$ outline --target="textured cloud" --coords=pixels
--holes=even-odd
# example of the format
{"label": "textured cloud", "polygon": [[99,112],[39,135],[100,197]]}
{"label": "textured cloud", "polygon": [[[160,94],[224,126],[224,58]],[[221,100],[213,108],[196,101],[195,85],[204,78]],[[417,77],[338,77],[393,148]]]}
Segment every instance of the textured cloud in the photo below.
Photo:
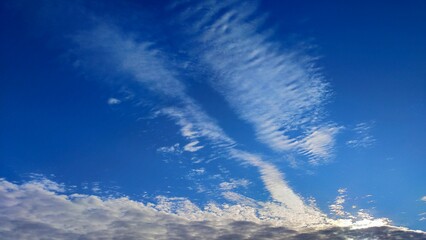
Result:
{"label": "textured cloud", "polygon": [[246,179],[240,179],[234,180],[236,179],[232,179],[228,182],[223,182],[219,185],[221,190],[231,190],[240,187],[245,187],[245,188],[251,183]]}
{"label": "textured cloud", "polygon": [[181,144],[177,143],[171,146],[165,146],[157,148],[157,152],[168,153],[182,153],[182,151],[180,147],[180,145]]}
{"label": "textured cloud", "polygon": [[[321,214],[318,210],[304,204],[302,198],[291,189],[283,178],[284,176],[275,166],[260,157],[248,152],[238,149],[234,140],[230,138],[216,122],[216,121],[206,114],[204,110],[186,93],[185,86],[175,75],[174,71],[168,69],[163,54],[159,51],[153,48],[147,43],[140,43],[130,38],[123,38],[121,32],[112,27],[101,26],[93,31],[79,36],[78,40],[80,44],[84,45],[84,48],[93,49],[103,54],[108,54],[109,59],[115,62],[120,70],[131,75],[134,80],[142,84],[155,93],[167,98],[173,99],[176,105],[180,105],[180,107],[164,107],[160,106],[161,110],[157,111],[157,115],[163,115],[173,119],[180,128],[182,136],[192,141],[187,145],[185,150],[193,152],[200,149],[200,146],[196,146],[201,138],[208,140],[212,145],[216,147],[219,153],[257,168],[264,183],[267,190],[271,193],[271,197],[275,200],[283,204],[291,210],[312,221],[317,221]],[[157,63],[154,71],[148,67],[147,63]],[[100,45],[95,45],[98,41]]]}
{"label": "textured cloud", "polygon": [[199,141],[194,141],[192,142],[191,142],[185,145],[184,148],[185,151],[194,152],[195,152],[203,148],[204,146],[197,145],[199,144]]}
{"label": "textured cloud", "polygon": [[356,148],[366,148],[371,146],[375,143],[375,139],[371,134],[371,129],[373,125],[373,123],[358,123],[353,130],[356,136],[352,139],[347,141],[346,144],[351,147]]}
{"label": "textured cloud", "polygon": [[227,205],[219,206],[210,204],[201,209],[185,199],[179,198],[159,198],[158,204],[136,202],[125,198],[115,198],[103,199],[96,196],[76,194],[67,195],[52,189],[61,189],[63,187],[50,181],[39,182],[35,181],[19,185],[1,179],[0,184],[0,238],[5,240],[18,239],[154,239],[349,239],[424,239],[426,235],[424,232],[410,230],[385,225],[359,228],[350,226],[342,227],[332,223],[326,223],[314,226],[308,226],[304,232],[292,227],[292,222],[296,216],[286,215],[278,217],[275,211],[278,205],[270,204],[269,209],[265,205],[262,211],[249,206],[241,205]]}
{"label": "textured cloud", "polygon": [[298,50],[283,50],[280,45],[269,40],[269,34],[261,33],[262,19],[253,18],[253,14],[256,10],[255,4],[244,2],[237,4],[232,1],[227,4],[222,1],[203,1],[203,3],[196,3],[181,15],[182,21],[191,21],[193,28],[185,29],[193,35],[198,36],[196,45],[200,47],[193,52],[200,57],[202,63],[210,67],[216,75],[210,81],[214,88],[223,95],[230,105],[239,115],[243,119],[253,125],[258,139],[276,151],[282,151],[295,150],[305,154],[312,158],[312,163],[320,163],[320,159],[325,159],[329,157],[334,143],[334,137],[338,129],[320,121],[322,117],[321,108],[328,93],[327,85],[315,65],[313,58],[300,54]]}
{"label": "textured cloud", "polygon": [[346,190],[346,189],[341,188],[337,190],[339,194],[336,199],[334,203],[329,206],[331,212],[336,215],[342,217],[348,214],[344,211],[344,207],[343,204],[345,203],[346,199],[345,200],[346,194],[345,196]]}
{"label": "textured cloud", "polygon": [[331,127],[325,126],[321,128],[314,131],[309,135],[304,138],[300,144],[303,150],[300,150],[310,157],[310,163],[317,164],[321,162],[321,159],[325,159],[330,156],[331,149],[334,145],[334,138],[339,129],[338,127]]}
{"label": "textured cloud", "polygon": [[161,52],[156,50],[155,46],[151,43],[147,41],[137,41],[127,34],[115,27],[110,25],[104,25],[100,24],[95,28],[89,31],[82,31],[74,37],[75,42],[79,44],[80,48],[90,53],[100,59],[104,59],[104,64],[108,63],[112,73],[113,71],[131,75],[134,80],[143,84],[147,88],[158,94],[169,97],[182,98],[181,94],[185,93],[185,87],[175,76],[176,74],[170,66],[166,56]]}
{"label": "textured cloud", "polygon": [[421,199],[421,200],[426,202],[426,196],[423,196]]}

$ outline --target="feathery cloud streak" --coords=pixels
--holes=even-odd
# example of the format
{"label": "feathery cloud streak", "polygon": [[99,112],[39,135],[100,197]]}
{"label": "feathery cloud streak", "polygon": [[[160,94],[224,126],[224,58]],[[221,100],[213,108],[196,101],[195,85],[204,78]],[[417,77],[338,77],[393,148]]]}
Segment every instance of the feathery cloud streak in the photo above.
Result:
{"label": "feathery cloud streak", "polygon": [[188,8],[180,17],[182,21],[195,22],[194,27],[186,30],[191,34],[195,35],[198,48],[194,51],[197,56],[201,56],[201,61],[212,69],[217,76],[212,78],[211,82],[215,89],[223,95],[231,106],[237,111],[241,118],[252,124],[260,141],[277,151],[296,150],[310,157],[311,163],[319,163],[331,155],[334,142],[334,137],[340,128],[332,124],[321,122],[322,115],[321,108],[329,92],[326,83],[316,67],[313,58],[302,54],[295,50],[283,50],[280,45],[268,39],[269,35],[259,32],[262,25],[262,19],[253,19],[253,14],[256,10],[256,6],[252,3],[232,1],[226,4],[220,1],[207,1]]}
{"label": "feathery cloud streak", "polygon": [[[323,215],[318,210],[304,204],[303,200],[285,182],[283,174],[273,165],[264,161],[259,156],[237,149],[235,141],[228,136],[203,110],[186,92],[184,84],[178,80],[176,72],[168,66],[167,61],[159,50],[152,48],[152,44],[144,43],[139,43],[130,38],[123,38],[124,33],[104,25],[91,32],[80,34],[77,40],[82,47],[91,51],[96,51],[100,55],[104,55],[118,67],[117,71],[129,74],[135,81],[139,82],[155,93],[167,98],[173,99],[178,107],[158,106],[160,110],[156,113],[171,117],[181,128],[181,135],[191,141],[186,147],[187,151],[201,150],[200,146],[196,147],[202,139],[207,140],[221,152],[227,156],[238,160],[258,168],[263,182],[274,200],[283,204],[284,208],[296,213],[306,215],[305,219],[318,220],[318,216]],[[149,68],[155,62],[155,69]]]}

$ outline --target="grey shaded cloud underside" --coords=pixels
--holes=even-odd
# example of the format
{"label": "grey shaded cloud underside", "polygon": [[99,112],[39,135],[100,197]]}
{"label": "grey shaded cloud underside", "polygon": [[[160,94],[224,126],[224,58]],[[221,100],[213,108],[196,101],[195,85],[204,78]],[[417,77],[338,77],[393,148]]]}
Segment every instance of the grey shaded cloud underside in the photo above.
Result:
{"label": "grey shaded cloud underside", "polygon": [[382,227],[374,227],[363,229],[352,230],[348,228],[333,228],[307,233],[301,233],[282,227],[273,227],[269,225],[262,225],[246,221],[235,221],[221,227],[215,227],[216,223],[194,221],[187,224],[173,223],[169,223],[162,226],[163,233],[154,234],[141,233],[140,228],[150,228],[152,223],[146,223],[146,226],[134,225],[130,222],[116,220],[116,221],[111,223],[107,230],[90,232],[83,234],[74,233],[69,229],[59,229],[43,223],[26,220],[13,220],[6,218],[1,218],[0,220],[3,226],[12,226],[8,231],[0,230],[0,238],[5,240],[10,239],[91,239],[218,239],[222,240],[229,239],[237,240],[248,239],[287,239],[292,240],[325,239],[346,239],[350,238],[355,239],[426,239],[426,234],[417,232],[412,232],[386,226]]}

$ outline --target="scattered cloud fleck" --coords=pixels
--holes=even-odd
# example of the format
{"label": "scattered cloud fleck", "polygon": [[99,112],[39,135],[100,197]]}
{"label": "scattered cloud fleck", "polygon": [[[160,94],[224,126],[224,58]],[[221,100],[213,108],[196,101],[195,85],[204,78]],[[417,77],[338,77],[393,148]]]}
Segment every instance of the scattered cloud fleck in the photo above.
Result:
{"label": "scattered cloud fleck", "polygon": [[246,179],[240,179],[234,180],[236,179],[232,179],[228,182],[223,182],[219,184],[220,189],[223,190],[227,191],[230,190],[237,188],[242,187],[246,188],[250,183],[251,182]]}
{"label": "scattered cloud fleck", "polygon": [[121,100],[120,100],[116,98],[109,98],[107,102],[109,105],[116,105],[121,103]]}
{"label": "scattered cloud fleck", "polygon": [[206,172],[205,168],[200,168],[196,169],[192,169],[192,172],[197,175],[201,175],[205,173]]}
{"label": "scattered cloud fleck", "polygon": [[348,215],[348,213],[344,211],[344,207],[343,205],[346,201],[346,191],[348,191],[344,188],[340,188],[339,190],[338,188],[338,195],[334,203],[329,206],[331,212],[337,216],[342,217]]}
{"label": "scattered cloud fleck", "polygon": [[195,152],[203,148],[205,146],[197,146],[199,143],[199,141],[194,141],[189,143],[184,146],[184,150],[190,152]]}
{"label": "scattered cloud fleck", "polygon": [[181,144],[177,143],[171,146],[166,146],[158,148],[157,147],[157,152],[168,153],[182,153],[182,148],[181,150],[180,145]]}
{"label": "scattered cloud fleck", "polygon": [[351,147],[354,148],[367,148],[373,145],[376,141],[376,140],[371,134],[371,130],[374,124],[374,122],[369,123],[363,122],[364,123],[359,123],[354,127],[353,132],[355,133],[355,137],[352,139],[347,141],[346,144]]}

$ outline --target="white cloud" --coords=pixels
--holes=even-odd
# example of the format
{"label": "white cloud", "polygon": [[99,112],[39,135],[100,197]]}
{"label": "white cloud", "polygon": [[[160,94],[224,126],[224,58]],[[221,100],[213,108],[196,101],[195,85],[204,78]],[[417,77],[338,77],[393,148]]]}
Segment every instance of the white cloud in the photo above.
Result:
{"label": "white cloud", "polygon": [[264,161],[258,156],[247,152],[234,149],[231,153],[232,156],[258,168],[263,182],[266,188],[270,193],[272,198],[276,201],[281,203],[285,205],[290,211],[300,213],[298,214],[304,215],[313,219],[317,218],[321,213],[315,209],[311,208],[310,206],[306,206],[300,196],[295,193],[288,185],[284,178],[283,174],[273,165]]}
{"label": "white cloud", "polygon": [[82,32],[74,37],[75,41],[79,44],[82,49],[90,52],[100,58],[105,59],[104,64],[111,64],[111,71],[120,72],[124,72],[131,75],[135,81],[142,83],[147,88],[158,94],[171,97],[180,98],[185,91],[185,87],[180,81],[175,78],[176,73],[169,67],[167,58],[159,51],[155,49],[154,45],[147,41],[137,41],[128,35],[122,32],[117,28],[111,25],[100,24],[98,27],[89,31]]}
{"label": "white cloud", "polygon": [[426,196],[423,196],[421,199],[421,200],[426,202]]}
{"label": "white cloud", "polygon": [[[327,86],[317,68],[313,58],[301,54],[296,50],[283,50],[281,46],[268,40],[268,35],[259,33],[259,29],[262,23],[262,19],[253,19],[251,14],[256,10],[255,4],[243,4],[236,6],[231,3],[226,4],[221,1],[203,1],[203,3],[196,4],[182,15],[182,19],[188,19],[196,26],[189,31],[198,35],[199,47],[194,52],[203,62],[211,67],[216,73],[217,77],[212,78],[211,83],[217,91],[221,93],[240,117],[253,125],[258,139],[276,151],[298,150],[315,159],[315,163],[319,163],[320,158],[329,158],[334,140],[334,134],[315,136],[319,130],[327,128],[328,124],[321,123],[321,109],[324,100],[328,94]],[[291,132],[298,132],[297,136],[292,136]],[[195,21],[191,16],[197,16]]]}
{"label": "white cloud", "polygon": [[184,146],[184,150],[190,152],[195,152],[205,147],[203,146],[199,146],[199,141],[196,140],[196,141],[191,142],[187,144]]}
{"label": "white cloud", "polygon": [[[252,199],[244,196],[235,192],[227,191],[222,193],[222,196],[226,199],[232,202],[243,205],[254,207],[258,207],[258,204]],[[225,205],[225,209],[226,208],[229,206]]]}
{"label": "white cloud", "polygon": [[197,175],[201,175],[205,173],[206,172],[205,168],[199,168],[197,169],[192,169],[192,173],[196,174]]}
{"label": "white cloud", "polygon": [[171,146],[165,146],[157,148],[157,152],[168,153],[182,153],[182,151],[180,147],[180,145],[181,144],[177,143]]}
{"label": "white cloud", "polygon": [[373,145],[376,141],[376,140],[370,133],[372,128],[374,124],[374,122],[369,122],[371,123],[362,122],[364,123],[359,123],[354,127],[353,132],[355,133],[355,137],[352,139],[347,141],[346,144],[351,147],[356,148],[367,148]]}
{"label": "white cloud", "polygon": [[348,191],[344,188],[341,188],[337,190],[339,194],[336,198],[334,203],[329,206],[331,212],[337,216],[342,217],[347,216],[351,216],[349,213],[344,210],[344,204],[346,201],[346,191]]}
{"label": "white cloud", "polygon": [[109,105],[116,105],[121,103],[121,100],[120,100],[116,98],[109,98],[107,102]]}
{"label": "white cloud", "polygon": [[307,136],[301,141],[300,145],[303,150],[301,150],[311,157],[310,163],[316,164],[319,162],[318,158],[326,158],[330,156],[331,148],[334,146],[335,136],[340,129],[337,127],[322,127],[322,128],[315,130],[309,135]]}
{"label": "white cloud", "polygon": [[[202,209],[185,198],[173,198],[157,197],[157,203],[143,203],[131,200],[125,197],[103,199],[97,196],[89,195],[59,193],[51,190],[41,182],[32,182],[20,185],[12,183],[2,179],[0,183],[0,238],[5,240],[20,239],[131,239],[225,239],[229,238],[236,239],[278,239],[287,238],[292,239],[349,238],[362,239],[374,237],[381,239],[394,237],[400,239],[424,239],[426,233],[419,231],[412,231],[399,227],[392,227],[385,221],[381,219],[362,219],[358,220],[344,219],[337,221],[324,218],[322,222],[312,225],[307,224],[303,216],[293,213],[281,205],[270,202],[256,202],[242,195],[227,193],[228,198],[238,201],[233,205],[217,205],[212,203],[205,205]],[[255,206],[240,204],[241,201]]]}
{"label": "white cloud", "polygon": [[181,127],[181,135],[186,138],[195,141],[199,141],[196,139],[204,138],[209,139],[210,143],[224,148],[229,147],[235,144],[235,141],[228,137],[226,133],[216,124],[214,120],[203,111],[201,107],[188,97],[185,97],[184,101],[183,101],[185,105],[182,107],[166,107],[161,109],[158,113],[169,117],[175,121],[177,125]]}
{"label": "white cloud", "polygon": [[116,71],[130,75],[134,81],[138,82],[155,93],[174,101],[178,107],[173,107],[157,106],[162,108],[156,114],[162,114],[174,119],[181,128],[181,135],[192,140],[202,137],[206,137],[212,139],[216,143],[226,144],[229,145],[234,143],[215,123],[192,98],[187,95],[185,86],[177,77],[176,70],[170,66],[169,61],[166,56],[151,43],[142,41],[137,41],[122,32],[117,27],[106,25],[100,25],[91,31],[83,32],[74,38],[80,44],[81,48],[96,53],[99,57],[103,57],[112,63]]}
{"label": "white cloud", "polygon": [[419,221],[425,221],[426,219],[426,212],[422,212],[424,213],[420,213],[419,216],[420,216]]}
{"label": "white cloud", "polygon": [[246,179],[232,179],[228,182],[221,182],[219,185],[220,189],[226,191],[241,187],[247,188],[247,187],[250,183],[251,182]]}

